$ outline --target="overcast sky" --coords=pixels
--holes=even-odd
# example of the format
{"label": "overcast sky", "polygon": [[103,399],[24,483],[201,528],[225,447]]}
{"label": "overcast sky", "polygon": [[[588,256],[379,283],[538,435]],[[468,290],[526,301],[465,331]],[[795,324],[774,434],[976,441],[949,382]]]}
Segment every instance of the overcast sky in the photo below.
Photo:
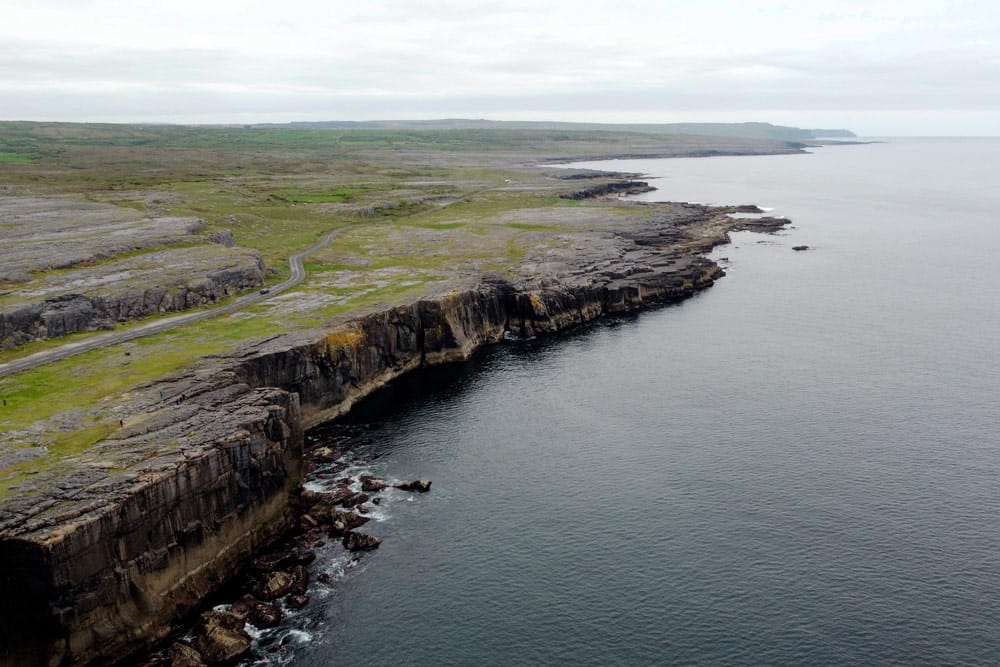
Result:
{"label": "overcast sky", "polygon": [[764,121],[808,127],[847,127],[866,135],[917,134],[1000,135],[1000,0],[906,1],[809,0],[505,1],[286,0],[282,2],[219,0],[0,0],[0,119],[148,122],[228,122],[466,117],[499,119],[621,122]]}

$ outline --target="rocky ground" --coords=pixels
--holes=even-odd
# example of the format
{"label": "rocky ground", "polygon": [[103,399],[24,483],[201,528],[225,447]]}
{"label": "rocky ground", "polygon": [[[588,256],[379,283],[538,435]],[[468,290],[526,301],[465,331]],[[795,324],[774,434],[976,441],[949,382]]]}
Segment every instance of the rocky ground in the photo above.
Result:
{"label": "rocky ground", "polygon": [[233,247],[231,232],[219,231],[204,235],[205,222],[196,218],[145,215],[130,208],[66,198],[46,198],[0,195],[0,226],[4,228],[5,241],[0,247],[0,349],[74,333],[106,329],[140,318],[202,306],[265,283],[266,268],[258,251]]}

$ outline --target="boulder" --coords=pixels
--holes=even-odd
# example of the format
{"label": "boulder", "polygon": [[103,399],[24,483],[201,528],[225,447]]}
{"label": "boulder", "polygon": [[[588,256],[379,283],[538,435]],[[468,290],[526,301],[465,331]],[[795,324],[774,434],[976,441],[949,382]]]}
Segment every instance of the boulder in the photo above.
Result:
{"label": "boulder", "polygon": [[345,548],[350,551],[363,551],[372,550],[378,548],[382,541],[381,539],[366,534],[349,531],[344,534],[342,543]]}
{"label": "boulder", "polygon": [[357,493],[354,493],[344,499],[339,503],[346,508],[356,507],[368,501],[370,498],[367,494],[361,492]]}
{"label": "boulder", "polygon": [[293,579],[290,573],[282,571],[278,571],[272,573],[254,589],[257,597],[263,600],[270,601],[281,597],[287,594],[293,584]]}
{"label": "boulder", "polygon": [[211,611],[202,614],[199,620],[192,646],[201,657],[204,663],[210,667],[217,665],[233,665],[250,652],[252,643],[250,637],[244,629],[245,622],[242,618],[229,612]]}
{"label": "boulder", "polygon": [[332,534],[342,534],[367,523],[370,519],[353,512],[337,512],[332,522]]}
{"label": "boulder", "polygon": [[275,627],[281,622],[283,615],[280,609],[275,605],[263,602],[250,595],[246,595],[231,606],[230,613],[237,615],[255,627],[261,629]]}
{"label": "boulder", "polygon": [[303,565],[296,565],[290,572],[292,581],[289,590],[289,594],[294,595],[304,595],[308,589],[309,579],[309,574],[307,568]]}
{"label": "boulder", "polygon": [[332,505],[337,505],[342,503],[346,499],[357,494],[345,485],[340,487],[335,491],[328,495],[327,501]]}
{"label": "boulder", "polygon": [[335,451],[328,447],[320,447],[313,451],[308,455],[310,459],[320,463],[327,463],[335,461],[341,456],[340,452]]}
{"label": "boulder", "polygon": [[432,481],[428,480],[417,480],[395,486],[396,488],[407,491],[412,491],[424,493],[429,491],[431,487]]}
{"label": "boulder", "polygon": [[296,558],[296,554],[291,551],[284,551],[264,555],[254,559],[251,563],[251,568],[256,571],[262,573],[269,573],[284,567],[293,562]]}
{"label": "boulder", "polygon": [[316,553],[309,549],[300,549],[295,554],[295,561],[300,564],[307,565],[316,560]]}
{"label": "boulder", "polygon": [[205,667],[205,664],[200,654],[193,648],[189,645],[179,642],[175,642],[170,649],[169,658],[171,667]]}
{"label": "boulder", "polygon": [[310,597],[306,595],[291,595],[286,598],[285,602],[290,609],[297,610],[303,608],[308,605],[310,601]]}
{"label": "boulder", "polygon": [[329,523],[334,512],[333,505],[325,501],[321,501],[315,505],[310,509],[308,514],[319,523]]}
{"label": "boulder", "polygon": [[372,493],[377,492],[387,488],[388,484],[372,476],[365,475],[360,478],[362,482],[362,492]]}

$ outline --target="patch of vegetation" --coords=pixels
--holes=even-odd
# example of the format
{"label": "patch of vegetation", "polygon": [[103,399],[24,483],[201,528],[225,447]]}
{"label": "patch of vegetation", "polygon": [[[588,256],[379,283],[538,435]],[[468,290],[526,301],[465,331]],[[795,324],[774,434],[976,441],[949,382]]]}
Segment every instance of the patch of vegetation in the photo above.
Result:
{"label": "patch of vegetation", "polygon": [[0,164],[28,164],[37,162],[38,156],[31,154],[20,153],[12,152],[0,151]]}
{"label": "patch of vegetation", "polygon": [[516,222],[507,222],[502,224],[508,228],[526,231],[555,231],[559,229],[557,226],[550,225]]}
{"label": "patch of vegetation", "polygon": [[353,329],[345,329],[338,331],[332,332],[326,335],[326,341],[329,347],[354,347],[360,344],[364,339],[364,335],[362,331]]}

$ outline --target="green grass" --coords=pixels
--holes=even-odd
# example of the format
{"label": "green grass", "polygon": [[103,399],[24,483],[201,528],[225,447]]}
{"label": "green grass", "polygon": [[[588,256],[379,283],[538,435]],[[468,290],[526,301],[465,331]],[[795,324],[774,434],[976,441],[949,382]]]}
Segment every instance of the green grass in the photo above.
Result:
{"label": "green grass", "polygon": [[17,153],[11,152],[0,151],[0,164],[29,164],[37,162],[37,156],[32,154]]}
{"label": "green grass", "polygon": [[[244,318],[225,316],[192,324],[179,329],[138,339],[133,343],[117,345],[89,352],[0,379],[0,394],[8,404],[0,419],[0,425],[6,430],[23,428],[67,410],[89,406],[99,399],[118,394],[132,387],[180,370],[201,357],[230,350],[243,341],[284,330],[282,322],[265,317]],[[133,351],[128,357],[126,351]]]}
{"label": "green grass", "polygon": [[502,224],[504,226],[513,229],[525,231],[557,231],[559,228],[553,225],[549,225],[517,222],[507,222]]}

